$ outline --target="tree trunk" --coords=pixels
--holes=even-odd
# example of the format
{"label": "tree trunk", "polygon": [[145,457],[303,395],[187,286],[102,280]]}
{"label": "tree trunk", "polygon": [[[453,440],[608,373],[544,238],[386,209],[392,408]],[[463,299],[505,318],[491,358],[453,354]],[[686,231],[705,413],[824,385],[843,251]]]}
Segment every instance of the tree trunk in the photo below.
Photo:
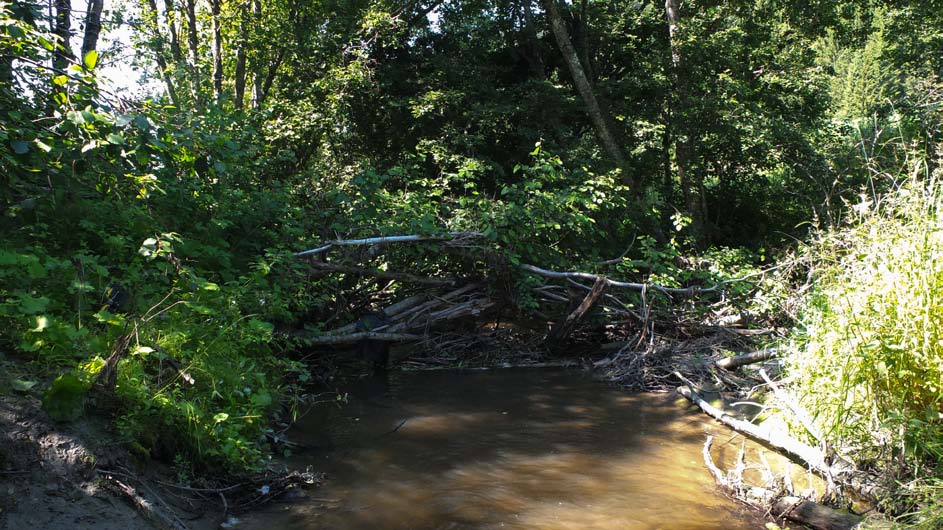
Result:
{"label": "tree trunk", "polygon": [[183,56],[178,37],[178,31],[176,25],[176,14],[175,5],[173,0],[165,0],[165,17],[167,21],[169,35],[170,39],[171,51],[173,59],[176,64],[183,64]]}
{"label": "tree trunk", "polygon": [[150,46],[159,69],[160,76],[165,85],[169,98],[174,106],[179,106],[179,100],[173,81],[170,77],[167,63],[163,53],[163,39],[158,21],[158,8],[155,0],[147,0],[147,5],[150,11],[144,18],[144,23],[148,26],[150,31],[154,36],[154,44]]}
{"label": "tree trunk", "polygon": [[687,82],[681,71],[682,57],[679,40],[679,29],[680,15],[677,0],[665,0],[665,6],[668,22],[669,38],[672,60],[672,75],[674,83],[674,108],[670,109],[671,122],[666,129],[673,129],[675,144],[675,159],[685,210],[691,219],[690,231],[697,241],[702,242],[704,235],[704,221],[705,215],[701,193],[702,187],[698,177],[691,169],[691,163],[695,158],[694,136],[689,123],[678,123],[688,121],[689,99]]}
{"label": "tree trunk", "polygon": [[605,151],[611,160],[621,169],[623,182],[635,189],[637,183],[628,170],[626,160],[609,124],[609,120],[596,97],[591,84],[584,71],[576,51],[571,42],[557,5],[557,0],[541,0],[549,18],[553,34],[578,91],[585,105],[588,114]]}
{"label": "tree trunk", "polygon": [[56,46],[53,61],[53,68],[60,70],[65,70],[74,56],[70,45],[71,33],[71,4],[70,0],[55,0],[55,24],[54,33],[57,37]]}
{"label": "tree trunk", "polygon": [[212,29],[213,35],[212,47],[213,63],[213,86],[214,98],[217,104],[220,104],[222,100],[222,79],[223,75],[222,46],[222,39],[220,19],[221,5],[221,0],[211,0]]}
{"label": "tree trunk", "polygon": [[237,51],[234,78],[234,108],[238,110],[243,108],[244,97],[245,99],[247,51],[249,31],[248,2],[243,2],[239,8],[239,13],[240,33]]}
{"label": "tree trunk", "polygon": [[199,96],[201,81],[199,62],[199,49],[198,32],[196,16],[196,0],[184,0],[187,19],[187,30],[189,54],[189,59],[191,71],[191,94],[193,99],[194,105],[199,105],[200,100]]}
{"label": "tree trunk", "polygon": [[262,84],[257,99],[257,106],[261,106],[264,102],[273,84],[277,74],[277,71],[284,59],[286,51],[283,47],[278,52],[275,58],[269,66],[268,71]]}
{"label": "tree trunk", "polygon": [[[261,106],[263,98],[263,58],[264,56],[258,48],[255,52],[253,60],[253,85],[252,108],[258,108]],[[262,9],[261,0],[252,0],[253,10],[253,28],[257,32],[261,30]]]}
{"label": "tree trunk", "polygon": [[89,0],[85,24],[85,32],[82,47],[82,58],[84,59],[85,55],[91,51],[96,50],[101,29],[101,17],[104,0]]}
{"label": "tree trunk", "polygon": [[526,40],[525,51],[525,55],[532,78],[545,79],[546,75],[546,68],[540,50],[539,40],[533,18],[531,0],[522,0],[522,9],[524,24],[524,35]]}

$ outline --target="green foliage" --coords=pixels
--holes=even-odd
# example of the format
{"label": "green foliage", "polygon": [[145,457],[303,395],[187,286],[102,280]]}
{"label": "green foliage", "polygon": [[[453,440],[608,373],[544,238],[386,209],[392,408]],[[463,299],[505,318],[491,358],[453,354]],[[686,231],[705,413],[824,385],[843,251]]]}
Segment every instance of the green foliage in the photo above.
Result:
{"label": "green foliage", "polygon": [[943,306],[939,302],[943,280],[943,221],[940,214],[943,199],[938,170],[929,180],[908,180],[896,192],[879,198],[862,195],[845,227],[821,235],[813,248],[815,289],[808,297],[800,331],[795,337],[788,363],[797,393],[831,440],[841,447],[853,447],[857,458],[881,466],[891,466],[905,458],[913,467],[939,461],[943,454],[943,416],[940,412],[943,349]]}

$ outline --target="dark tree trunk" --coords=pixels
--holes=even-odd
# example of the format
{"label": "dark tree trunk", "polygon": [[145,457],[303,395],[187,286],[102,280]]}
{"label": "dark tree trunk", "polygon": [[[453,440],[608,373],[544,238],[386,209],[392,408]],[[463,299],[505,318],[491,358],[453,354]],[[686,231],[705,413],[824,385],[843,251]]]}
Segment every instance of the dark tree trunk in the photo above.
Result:
{"label": "dark tree trunk", "polygon": [[87,14],[86,12],[85,31],[82,47],[82,58],[91,51],[96,50],[101,29],[101,17],[104,0],[89,0]]}
{"label": "dark tree trunk", "polygon": [[212,30],[213,36],[212,45],[213,67],[213,88],[214,98],[217,104],[220,104],[222,100],[222,85],[223,71],[222,48],[222,39],[220,18],[221,8],[221,0],[211,0]]}
{"label": "dark tree trunk", "polygon": [[65,70],[74,56],[70,45],[71,33],[71,5],[70,0],[55,0],[55,25],[54,32],[57,37],[56,49],[54,53],[53,64],[54,68],[60,70]]}
{"label": "dark tree trunk", "polygon": [[199,95],[201,83],[201,79],[199,61],[199,47],[198,32],[196,16],[196,0],[185,0],[185,7],[187,19],[187,30],[189,54],[189,58],[191,73],[191,94],[195,105],[199,106]]}
{"label": "dark tree trunk", "polygon": [[589,28],[587,20],[587,0],[582,0],[579,17],[574,17],[573,29],[574,27],[574,44],[587,77],[593,84],[596,81],[594,68],[589,47]]}
{"label": "dark tree trunk", "polygon": [[[252,68],[253,72],[253,87],[252,108],[260,108],[263,99],[263,86],[264,80],[263,73],[263,61],[264,55],[260,50],[256,50],[254,55]],[[257,31],[261,30],[262,9],[261,0],[252,0],[253,12],[253,28]]]}
{"label": "dark tree trunk", "polygon": [[151,49],[160,72],[160,76],[165,85],[169,97],[174,106],[179,106],[178,96],[172,79],[170,78],[168,66],[164,56],[163,45],[163,38],[158,21],[158,8],[155,0],[147,0],[147,5],[150,11],[144,19],[144,22],[154,37]]}
{"label": "dark tree trunk", "polygon": [[605,151],[614,164],[622,170],[622,180],[636,192],[642,191],[636,188],[637,183],[628,170],[625,157],[610,125],[610,120],[597,99],[592,86],[584,71],[576,51],[571,42],[564,22],[558,9],[557,0],[541,0],[549,18],[553,34],[578,91],[584,103],[588,114]]}
{"label": "dark tree trunk", "polygon": [[283,47],[278,52],[274,60],[270,65],[266,76],[262,85],[260,94],[258,100],[258,104],[260,107],[267,97],[277,75],[277,71],[284,59],[286,51]]}
{"label": "dark tree trunk", "polygon": [[238,109],[242,109],[244,104],[247,73],[247,50],[249,39],[250,23],[248,10],[249,6],[248,0],[244,0],[239,7],[239,20],[240,28],[239,41],[236,56],[236,60],[234,76],[234,108]]}

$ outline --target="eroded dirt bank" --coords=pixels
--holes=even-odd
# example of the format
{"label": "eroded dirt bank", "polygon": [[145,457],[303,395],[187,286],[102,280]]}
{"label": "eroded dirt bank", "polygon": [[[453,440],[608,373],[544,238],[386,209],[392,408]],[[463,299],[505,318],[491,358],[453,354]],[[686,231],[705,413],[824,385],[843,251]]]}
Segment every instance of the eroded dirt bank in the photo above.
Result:
{"label": "eroded dirt bank", "polygon": [[[68,530],[85,529],[108,530],[152,530],[166,525],[154,524],[133,507],[129,497],[112,492],[114,482],[102,479],[101,471],[125,465],[127,457],[103,422],[92,418],[64,425],[54,424],[42,409],[39,400],[29,395],[0,396],[0,530]],[[218,525],[209,514],[199,520],[185,523],[190,529],[209,528]],[[143,501],[154,503],[154,499],[138,487],[131,486]]]}

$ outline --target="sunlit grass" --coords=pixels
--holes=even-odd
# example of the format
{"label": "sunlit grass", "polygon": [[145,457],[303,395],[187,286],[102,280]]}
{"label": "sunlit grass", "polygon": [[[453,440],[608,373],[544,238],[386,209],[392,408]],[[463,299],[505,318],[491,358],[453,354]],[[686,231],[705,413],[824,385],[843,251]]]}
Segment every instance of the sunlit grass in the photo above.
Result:
{"label": "sunlit grass", "polygon": [[813,288],[806,300],[802,322],[792,340],[788,368],[796,393],[824,432],[826,439],[862,466],[875,468],[901,479],[924,475],[943,458],[943,415],[940,404],[943,391],[943,199],[940,170],[934,174],[910,180],[884,197],[864,196],[853,206],[846,226],[821,234],[810,250],[813,258]]}

